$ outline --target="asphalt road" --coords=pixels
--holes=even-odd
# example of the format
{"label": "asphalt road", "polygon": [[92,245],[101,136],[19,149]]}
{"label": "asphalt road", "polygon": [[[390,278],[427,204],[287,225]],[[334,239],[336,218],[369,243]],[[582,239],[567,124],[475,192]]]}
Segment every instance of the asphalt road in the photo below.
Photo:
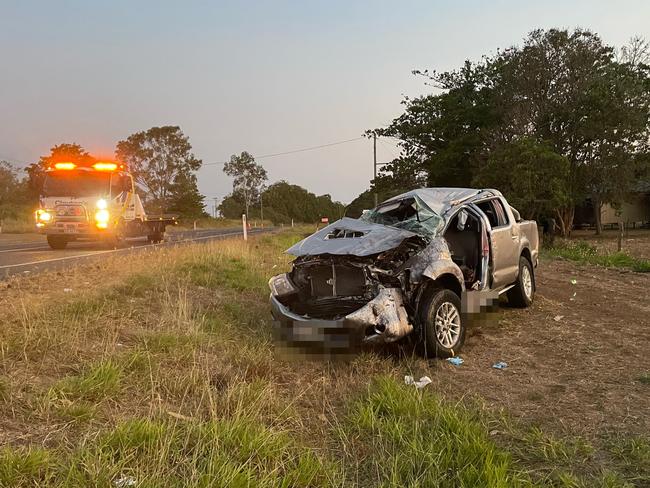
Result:
{"label": "asphalt road", "polygon": [[[108,249],[100,244],[93,242],[72,242],[63,250],[51,250],[47,244],[45,236],[31,236],[30,240],[7,242],[0,241],[0,280],[5,279],[11,275],[33,273],[47,270],[67,268],[83,262],[100,259],[106,256],[118,254],[136,253],[154,247],[183,245],[188,243],[215,240],[242,235],[241,229],[200,229],[202,230],[178,232],[168,235],[164,243],[150,244],[144,239],[130,239],[117,249]],[[264,232],[272,229],[252,229],[249,234]]]}

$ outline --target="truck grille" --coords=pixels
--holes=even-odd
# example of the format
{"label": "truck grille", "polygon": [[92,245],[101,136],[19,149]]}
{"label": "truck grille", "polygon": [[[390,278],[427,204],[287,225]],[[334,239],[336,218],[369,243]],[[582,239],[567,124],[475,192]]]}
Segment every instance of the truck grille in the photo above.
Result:
{"label": "truck grille", "polygon": [[367,290],[366,277],[361,267],[332,264],[312,267],[309,272],[309,278],[311,285],[311,297],[335,297],[358,296],[364,296]]}
{"label": "truck grille", "polygon": [[86,210],[84,206],[80,205],[60,205],[55,208],[56,217],[56,221],[63,222],[83,222],[88,220]]}

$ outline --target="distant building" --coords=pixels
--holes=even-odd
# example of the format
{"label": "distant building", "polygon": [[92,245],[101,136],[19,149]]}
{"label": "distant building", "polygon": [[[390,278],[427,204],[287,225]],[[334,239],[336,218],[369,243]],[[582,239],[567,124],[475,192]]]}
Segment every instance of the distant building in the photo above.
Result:
{"label": "distant building", "polygon": [[[640,182],[638,186],[625,200],[620,206],[620,208],[615,208],[609,204],[603,204],[601,211],[601,220],[603,227],[617,226],[620,221],[625,223],[627,228],[632,227],[650,226],[650,182]],[[576,211],[574,219],[574,227],[578,228],[591,227],[595,226],[593,206],[590,199],[576,207]]]}

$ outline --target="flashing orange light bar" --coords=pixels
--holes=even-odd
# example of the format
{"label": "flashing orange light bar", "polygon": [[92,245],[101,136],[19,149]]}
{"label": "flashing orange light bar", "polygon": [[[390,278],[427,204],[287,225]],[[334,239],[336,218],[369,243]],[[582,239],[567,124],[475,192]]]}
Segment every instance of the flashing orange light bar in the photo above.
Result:
{"label": "flashing orange light bar", "polygon": [[72,170],[76,168],[76,164],[75,164],[71,162],[59,162],[54,164],[55,169],[60,170]]}
{"label": "flashing orange light bar", "polygon": [[98,162],[92,165],[95,170],[102,171],[115,171],[118,167],[119,166],[115,163],[111,162]]}

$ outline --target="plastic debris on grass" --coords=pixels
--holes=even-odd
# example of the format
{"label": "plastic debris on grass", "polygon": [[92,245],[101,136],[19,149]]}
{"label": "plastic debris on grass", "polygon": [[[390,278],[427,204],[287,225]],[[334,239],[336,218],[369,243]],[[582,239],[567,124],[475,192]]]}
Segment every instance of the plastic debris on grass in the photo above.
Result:
{"label": "plastic debris on grass", "polygon": [[460,357],[456,356],[456,357],[447,358],[446,361],[456,366],[459,366],[463,364],[464,362],[464,360]]}
{"label": "plastic debris on grass", "polygon": [[554,321],[559,322],[565,317],[562,315],[556,315],[553,319]]}
{"label": "plastic debris on grass", "polygon": [[414,376],[406,375],[404,379],[405,384],[410,385],[414,385],[417,389],[421,389],[432,382],[432,381],[429,376],[424,376],[419,379],[421,380],[415,381],[413,377]]}
{"label": "plastic debris on grass", "polygon": [[506,369],[508,366],[508,364],[507,363],[503,361],[500,361],[492,365],[492,368],[500,370]]}
{"label": "plastic debris on grass", "polygon": [[113,485],[119,488],[134,487],[136,484],[136,479],[130,476],[121,476],[121,477],[113,481]]}

